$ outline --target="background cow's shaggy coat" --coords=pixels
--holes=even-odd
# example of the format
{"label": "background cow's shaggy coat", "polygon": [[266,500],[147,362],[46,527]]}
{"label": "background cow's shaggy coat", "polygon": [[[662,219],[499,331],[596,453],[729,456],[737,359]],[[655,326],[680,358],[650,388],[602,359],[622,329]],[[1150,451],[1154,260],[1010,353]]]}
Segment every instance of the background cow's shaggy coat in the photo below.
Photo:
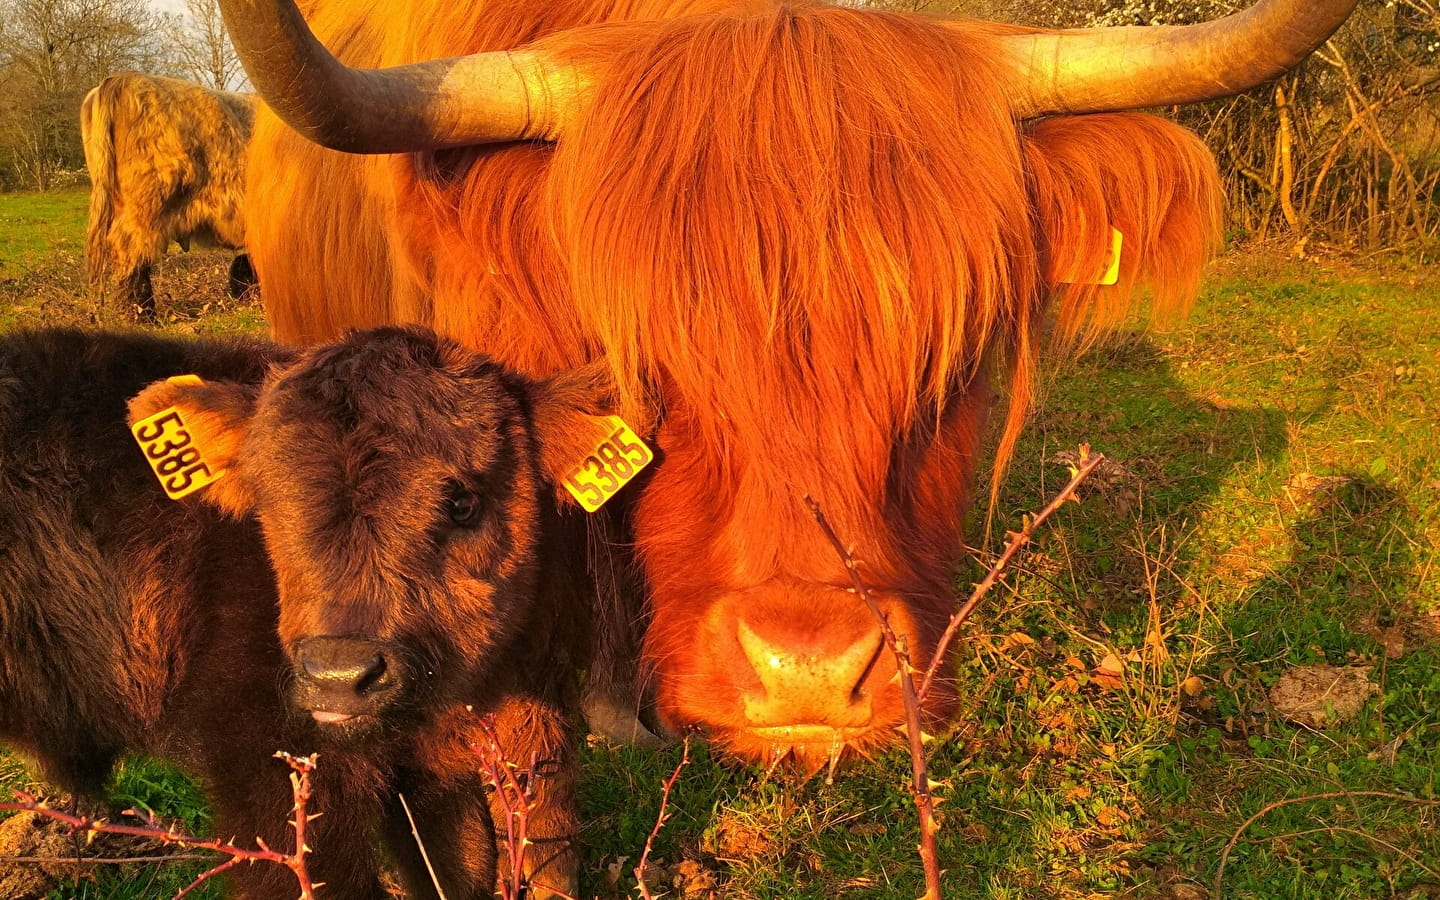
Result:
{"label": "background cow's shaggy coat", "polygon": [[[253,95],[216,91],[177,79],[127,72],[111,75],[85,96],[80,113],[83,146],[92,186],[86,245],[88,279],[100,290],[113,295],[123,310],[147,318],[155,314],[151,272],[172,241],[187,249],[193,239],[240,251],[246,245],[242,202],[245,180],[245,154],[257,104]],[[230,291],[237,296],[255,281],[247,260],[231,267]]]}

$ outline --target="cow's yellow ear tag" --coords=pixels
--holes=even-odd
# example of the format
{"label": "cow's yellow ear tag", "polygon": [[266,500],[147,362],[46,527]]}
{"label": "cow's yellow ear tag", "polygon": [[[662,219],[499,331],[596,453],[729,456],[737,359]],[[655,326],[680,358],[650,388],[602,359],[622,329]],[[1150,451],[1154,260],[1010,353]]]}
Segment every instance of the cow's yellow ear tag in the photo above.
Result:
{"label": "cow's yellow ear tag", "polygon": [[654,453],[617,415],[599,418],[609,436],[601,441],[575,466],[567,472],[563,480],[568,491],[587,512],[596,512],[613,496],[654,459]]}
{"label": "cow's yellow ear tag", "polygon": [[1111,227],[1112,239],[1111,248],[1106,270],[1097,283],[1103,286],[1115,285],[1119,279],[1122,249],[1123,245],[1123,234],[1119,230]]}
{"label": "cow's yellow ear tag", "polygon": [[1108,286],[1118,284],[1123,243],[1123,233],[1112,227],[1111,232],[1111,245],[1104,266],[1104,270],[1094,279],[1063,280],[1062,283],[1085,284]]}
{"label": "cow's yellow ear tag", "polygon": [[[214,471],[207,463],[186,424],[179,408],[169,407],[135,423],[131,430],[154,473],[170,499],[178,500],[214,482],[226,474],[226,470]],[[194,375],[181,375],[166,380],[170,383],[180,385],[203,385],[203,380]]]}

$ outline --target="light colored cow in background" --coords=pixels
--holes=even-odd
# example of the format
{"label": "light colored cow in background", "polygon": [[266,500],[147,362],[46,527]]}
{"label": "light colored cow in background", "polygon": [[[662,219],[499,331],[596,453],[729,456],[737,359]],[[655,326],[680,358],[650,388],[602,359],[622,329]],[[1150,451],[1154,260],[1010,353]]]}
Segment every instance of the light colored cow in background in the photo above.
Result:
{"label": "light colored cow in background", "polygon": [[[80,115],[84,151],[92,185],[86,245],[86,266],[89,283],[123,310],[143,320],[156,314],[151,272],[172,240],[188,251],[192,239],[240,251],[246,243],[242,210],[245,156],[257,101],[253,95],[216,91],[182,80],[125,72],[109,76],[85,96]],[[256,281],[247,256],[241,254],[230,266],[230,292],[237,296]]]}

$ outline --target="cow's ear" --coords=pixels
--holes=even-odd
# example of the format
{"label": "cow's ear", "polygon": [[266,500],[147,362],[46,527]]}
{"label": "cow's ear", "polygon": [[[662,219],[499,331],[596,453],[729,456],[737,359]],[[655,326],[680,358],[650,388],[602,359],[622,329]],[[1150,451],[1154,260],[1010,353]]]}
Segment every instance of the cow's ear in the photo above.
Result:
{"label": "cow's ear", "polygon": [[[170,451],[177,455],[193,445],[210,476],[224,473],[196,491],[196,496],[237,517],[248,513],[253,506],[253,497],[243,478],[234,468],[256,405],[258,386],[226,381],[205,381],[196,376],[185,375],[153,383],[128,402],[128,417],[131,427],[154,419],[149,428],[134,429],[143,447],[148,436],[153,433],[160,443],[146,454],[152,457],[174,444],[184,443],[185,447]],[[165,475],[157,468],[157,474],[173,497],[176,493],[173,485],[166,485]],[[177,466],[177,472],[183,472],[189,466]]]}

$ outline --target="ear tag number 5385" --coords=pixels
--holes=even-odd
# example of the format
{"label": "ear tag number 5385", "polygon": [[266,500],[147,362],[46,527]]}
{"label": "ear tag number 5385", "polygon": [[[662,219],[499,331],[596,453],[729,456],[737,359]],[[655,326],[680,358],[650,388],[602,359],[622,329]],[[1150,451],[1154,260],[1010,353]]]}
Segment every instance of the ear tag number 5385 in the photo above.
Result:
{"label": "ear tag number 5385", "polygon": [[178,500],[214,482],[225,474],[225,469],[215,473],[205,461],[184,421],[179,409],[171,407],[135,423],[131,430],[162,487],[172,500]]}
{"label": "ear tag number 5385", "polygon": [[653,453],[618,416],[604,418],[611,433],[591,451],[581,462],[567,473],[564,479],[566,488],[588,513],[596,511],[653,460]]}

